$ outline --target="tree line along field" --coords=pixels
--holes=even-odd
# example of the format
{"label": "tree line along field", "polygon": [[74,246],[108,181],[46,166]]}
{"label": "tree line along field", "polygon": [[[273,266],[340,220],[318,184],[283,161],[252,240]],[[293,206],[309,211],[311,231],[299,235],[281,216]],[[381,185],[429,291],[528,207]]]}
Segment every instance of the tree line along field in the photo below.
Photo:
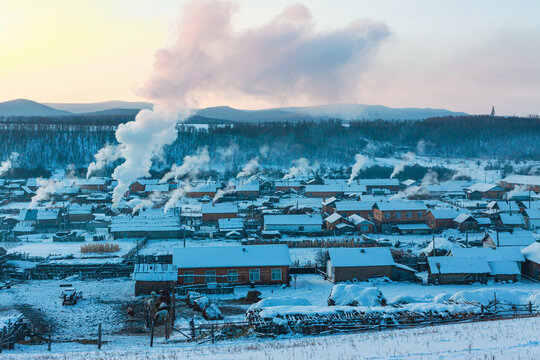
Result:
{"label": "tree line along field", "polygon": [[[287,168],[291,161],[301,157],[328,166],[350,165],[358,152],[385,158],[410,149],[423,156],[465,158],[469,157],[519,161],[540,159],[540,119],[533,118],[477,116],[462,116],[447,118],[433,118],[420,121],[356,121],[345,124],[338,120],[315,122],[244,124],[211,124],[200,126],[178,124],[178,137],[173,144],[165,147],[163,159],[157,162],[156,168],[164,168],[205,146],[222,167],[234,169],[258,155],[263,165]],[[69,166],[86,167],[93,159],[93,155],[106,144],[116,144],[115,133],[116,125],[134,119],[129,116],[71,116],[52,118],[8,118],[0,122],[0,152],[5,157],[15,151],[20,154],[16,168],[52,170]]]}

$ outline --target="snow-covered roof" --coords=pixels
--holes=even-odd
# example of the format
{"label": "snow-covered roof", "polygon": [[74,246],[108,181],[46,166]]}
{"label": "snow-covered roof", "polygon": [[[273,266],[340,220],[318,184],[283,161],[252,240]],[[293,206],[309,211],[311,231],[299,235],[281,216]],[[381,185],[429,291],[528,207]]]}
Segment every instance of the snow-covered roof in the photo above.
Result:
{"label": "snow-covered roof", "polygon": [[372,224],[373,226],[373,223],[362,217],[356,214],[354,214],[350,216],[347,219],[355,225],[364,224]]}
{"label": "snow-covered roof", "polygon": [[540,264],[540,242],[535,242],[522,249],[521,252],[525,258],[526,259],[535,263]]}
{"label": "snow-covered roof", "polygon": [[528,209],[524,211],[525,216],[526,216],[531,219],[540,219],[540,209]]}
{"label": "snow-covered roof", "polygon": [[236,186],[236,191],[249,192],[255,192],[259,191],[260,187],[259,182],[257,181],[252,181],[252,182],[240,184]]}
{"label": "snow-covered roof", "polygon": [[522,215],[520,214],[510,214],[503,213],[499,214],[502,224],[507,225],[522,225],[524,224],[524,220]]}
{"label": "snow-covered roof", "polygon": [[170,188],[170,185],[168,184],[149,184],[145,186],[145,192],[168,192]]}
{"label": "snow-covered roof", "polygon": [[378,208],[382,211],[398,211],[419,210],[428,210],[424,202],[418,201],[388,201],[386,202],[378,202],[373,205]]}
{"label": "snow-covered roof", "polygon": [[432,209],[427,212],[431,213],[435,219],[453,219],[457,217],[460,213],[460,210],[454,209]]}
{"label": "snow-covered roof", "polygon": [[412,179],[408,179],[404,181],[401,183],[405,186],[409,186],[414,185],[418,184],[416,183],[418,182]]}
{"label": "snow-covered roof", "polygon": [[479,225],[491,225],[491,219],[486,217],[479,217],[475,219],[477,220]]}
{"label": "snow-covered roof", "polygon": [[111,218],[110,232],[112,233],[116,232],[139,231],[149,232],[150,231],[180,231],[181,229],[180,223],[178,217],[171,214],[165,214],[161,213],[161,216],[141,215],[137,216],[123,215],[116,216]]}
{"label": "snow-covered roof", "polygon": [[337,200],[336,197],[331,197],[327,199],[322,202],[322,205],[325,206],[330,204],[336,201]]}
{"label": "snow-covered roof", "polygon": [[355,181],[359,184],[360,184],[368,186],[399,186],[399,180],[394,178],[392,179],[359,179]]}
{"label": "snow-covered roof", "polygon": [[333,223],[341,219],[343,217],[336,212],[332,214],[324,219],[326,222]]}
{"label": "snow-covered roof", "polygon": [[424,223],[414,223],[410,224],[397,224],[396,227],[400,230],[428,230],[432,229],[426,224]]}
{"label": "snow-covered roof", "polygon": [[522,274],[517,263],[512,261],[497,261],[493,262],[488,262],[491,271],[490,272],[491,275],[518,275]]}
{"label": "snow-covered roof", "polygon": [[73,203],[68,206],[67,209],[68,214],[75,215],[86,215],[91,214],[93,209],[92,205],[88,204],[81,204]]}
{"label": "snow-covered roof", "polygon": [[500,187],[494,184],[482,183],[475,183],[466,189],[470,192],[476,191],[481,192],[485,192],[498,190],[502,190]]}
{"label": "snow-covered roof", "polygon": [[56,220],[59,215],[59,209],[22,209],[19,214],[19,221],[33,221]]}
{"label": "snow-covered roof", "polygon": [[101,185],[105,185],[106,183],[106,179],[98,177],[92,177],[88,179],[77,179],[76,181],[76,185],[79,186],[85,186],[92,185],[96,186]]}
{"label": "snow-covered roof", "polygon": [[220,231],[243,230],[242,229],[244,228],[243,219],[241,218],[229,218],[225,219],[219,219],[218,222],[219,227]]}
{"label": "snow-covered roof", "polygon": [[485,258],[477,257],[464,257],[442,256],[438,256],[434,257],[427,257],[431,274],[486,274],[491,272],[488,262]]}
{"label": "snow-covered roof", "polygon": [[280,180],[274,182],[275,187],[299,187],[301,186],[301,182],[298,180]]}
{"label": "snow-covered roof", "polygon": [[294,214],[290,215],[264,215],[264,224],[267,225],[322,225],[322,216],[319,214],[306,215],[302,214]]}
{"label": "snow-covered roof", "polygon": [[372,247],[368,248],[333,248],[329,249],[329,256],[333,267],[354,267],[377,266],[395,265],[395,263],[389,248],[385,247]]}
{"label": "snow-covered roof", "polygon": [[237,213],[238,211],[238,206],[234,203],[218,203],[216,204],[212,203],[202,204],[201,210],[203,214],[209,214],[230,213]]}
{"label": "snow-covered roof", "polygon": [[459,224],[466,222],[477,222],[477,221],[471,214],[467,213],[461,213],[453,219],[453,221]]}
{"label": "snow-covered roof", "polygon": [[170,264],[136,264],[134,269],[133,278],[136,281],[178,281],[178,275],[177,266]]}
{"label": "snow-covered roof", "polygon": [[503,181],[501,182],[506,182],[512,184],[539,186],[540,184],[540,176],[524,175],[510,175],[501,180]]}
{"label": "snow-covered roof", "polygon": [[191,268],[208,268],[231,267],[276,266],[289,266],[291,263],[288,245],[251,245],[249,246],[193,247],[173,249],[173,264],[182,269]]}
{"label": "snow-covered roof", "polygon": [[503,261],[524,262],[525,258],[523,257],[522,252],[518,248],[514,247],[494,248],[475,247],[473,248],[456,248],[451,250],[452,256],[457,257],[479,257],[484,258],[488,261]]}
{"label": "snow-covered roof", "polygon": [[374,202],[368,201],[338,201],[340,202],[336,202],[335,207],[336,207],[336,211],[367,211],[372,210],[372,209]]}
{"label": "snow-covered roof", "polygon": [[[535,242],[534,237],[530,231],[514,231],[513,233],[503,232],[499,232],[499,246],[510,246],[525,247]],[[497,235],[495,232],[491,232],[486,235],[491,238],[493,242],[497,245]]]}

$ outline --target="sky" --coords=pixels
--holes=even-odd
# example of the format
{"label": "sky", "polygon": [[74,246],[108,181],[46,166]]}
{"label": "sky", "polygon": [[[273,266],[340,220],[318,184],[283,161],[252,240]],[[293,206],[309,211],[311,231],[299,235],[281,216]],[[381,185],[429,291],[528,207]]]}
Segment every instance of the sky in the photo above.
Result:
{"label": "sky", "polygon": [[[495,0],[374,0],[304,1],[266,0],[239,0],[231,4],[231,37],[214,34],[210,42],[232,42],[232,48],[241,51],[241,57],[230,54],[215,61],[200,64],[200,72],[208,76],[190,80],[214,82],[214,87],[190,85],[172,95],[195,97],[197,107],[227,105],[242,108],[315,105],[332,102],[378,104],[394,107],[420,107],[443,108],[471,113],[488,113],[493,105],[500,115],[540,114],[540,0],[503,1]],[[185,22],[186,0],[27,0],[0,2],[0,102],[21,97],[42,102],[92,102],[112,100],[154,101],[163,84],[155,85],[157,75],[164,77],[183,63],[171,62],[166,72],[156,72],[155,55],[159,49],[171,49],[170,54],[183,56],[177,23]],[[299,34],[301,46],[288,54],[295,58],[289,69],[283,59],[272,69],[271,78],[288,71],[298,73],[306,63],[296,59],[307,46],[317,61],[326,59],[320,52],[328,51],[345,52],[334,45],[337,39],[323,34],[341,34],[358,19],[384,29],[384,34],[362,38],[366,51],[353,61],[334,54],[329,59],[340,62],[339,72],[328,72],[324,78],[310,70],[300,75],[287,93],[287,82],[275,83],[261,76],[261,72],[268,73],[268,67],[249,68],[250,76],[243,76],[241,65],[228,77],[218,75],[250,55],[249,50],[244,52],[239,45],[253,38],[254,47],[263,44],[264,34],[284,11],[295,4],[304,4],[295,16],[304,17],[304,7],[311,13]],[[187,57],[192,67],[173,74],[186,77],[186,71],[199,72],[193,58]],[[233,76],[241,78],[241,92],[227,85],[234,80]],[[328,91],[308,91],[326,83],[330,86]],[[251,87],[245,85],[260,80],[263,85]],[[190,19],[189,26],[196,27],[199,19]],[[213,28],[213,23],[204,23],[205,28]],[[276,86],[276,95],[272,96],[272,86]],[[180,35],[190,34],[184,28]],[[266,61],[260,55],[256,61]]]}

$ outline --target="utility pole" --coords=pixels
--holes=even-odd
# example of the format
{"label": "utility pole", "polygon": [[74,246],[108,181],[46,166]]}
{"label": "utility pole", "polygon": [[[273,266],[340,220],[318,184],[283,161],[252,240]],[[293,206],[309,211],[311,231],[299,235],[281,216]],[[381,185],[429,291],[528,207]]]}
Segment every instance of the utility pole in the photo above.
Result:
{"label": "utility pole", "polygon": [[499,244],[499,229],[498,225],[496,225],[496,229],[497,241],[497,247],[501,246]]}

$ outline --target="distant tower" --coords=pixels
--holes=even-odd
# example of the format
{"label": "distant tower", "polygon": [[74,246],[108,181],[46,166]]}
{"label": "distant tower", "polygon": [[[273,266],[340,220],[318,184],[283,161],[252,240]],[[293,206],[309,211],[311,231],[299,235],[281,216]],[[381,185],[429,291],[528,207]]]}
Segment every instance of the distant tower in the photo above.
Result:
{"label": "distant tower", "polygon": [[495,111],[494,106],[492,106],[491,114],[489,115],[494,116],[495,116]]}

